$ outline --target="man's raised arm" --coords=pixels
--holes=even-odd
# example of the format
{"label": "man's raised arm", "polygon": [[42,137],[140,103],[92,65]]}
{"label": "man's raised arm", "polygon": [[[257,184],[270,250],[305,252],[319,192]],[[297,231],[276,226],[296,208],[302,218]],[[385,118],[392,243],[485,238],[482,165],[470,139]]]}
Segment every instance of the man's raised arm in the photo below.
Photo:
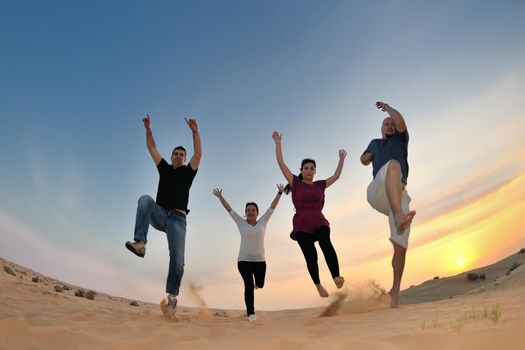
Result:
{"label": "man's raised arm", "polygon": [[404,119],[400,112],[399,112],[395,109],[391,107],[386,103],[384,102],[379,101],[377,102],[376,103],[376,107],[381,110],[386,112],[390,115],[389,116],[393,118],[396,126],[396,130],[401,133],[406,131],[407,127]]}
{"label": "man's raised arm", "polygon": [[188,126],[192,131],[193,141],[193,145],[194,153],[190,160],[190,165],[193,170],[197,170],[199,167],[202,155],[202,146],[200,134],[197,122],[195,119],[188,119],[184,118]]}
{"label": "man's raised arm", "polygon": [[149,152],[156,166],[160,163],[162,157],[161,156],[157,150],[156,144],[151,130],[150,123],[150,117],[148,113],[147,116],[143,118],[144,128],[145,126],[146,132],[146,144]]}

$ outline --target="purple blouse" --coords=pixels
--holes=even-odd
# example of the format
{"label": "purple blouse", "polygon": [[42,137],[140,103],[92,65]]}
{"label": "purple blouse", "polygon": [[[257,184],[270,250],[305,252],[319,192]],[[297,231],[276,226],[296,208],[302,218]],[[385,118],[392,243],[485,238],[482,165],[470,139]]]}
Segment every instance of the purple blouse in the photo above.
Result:
{"label": "purple blouse", "polygon": [[297,176],[293,175],[292,188],[292,199],[296,212],[293,218],[293,230],[289,236],[294,240],[296,240],[295,233],[301,231],[301,232],[312,233],[318,228],[322,226],[329,226],[329,223],[322,213],[325,197],[324,193],[326,186],[326,180],[319,180],[309,184],[302,182]]}

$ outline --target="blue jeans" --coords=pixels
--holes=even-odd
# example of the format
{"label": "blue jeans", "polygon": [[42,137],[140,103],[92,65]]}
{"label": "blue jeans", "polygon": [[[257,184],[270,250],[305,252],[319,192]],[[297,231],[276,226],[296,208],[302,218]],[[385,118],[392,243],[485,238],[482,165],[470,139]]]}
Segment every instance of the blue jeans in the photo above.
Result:
{"label": "blue jeans", "polygon": [[147,237],[148,229],[150,224],[157,230],[165,232],[168,242],[170,255],[169,270],[166,285],[166,292],[172,294],[178,295],[184,270],[184,260],[186,227],[186,217],[175,214],[161,207],[147,194],[139,198],[136,216],[136,221],[134,233],[134,240],[147,242]]}

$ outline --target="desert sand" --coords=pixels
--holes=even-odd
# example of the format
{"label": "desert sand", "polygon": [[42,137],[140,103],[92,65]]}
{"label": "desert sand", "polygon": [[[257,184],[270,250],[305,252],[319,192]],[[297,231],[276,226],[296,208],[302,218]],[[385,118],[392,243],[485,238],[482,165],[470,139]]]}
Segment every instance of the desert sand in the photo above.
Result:
{"label": "desert sand", "polygon": [[[468,281],[465,273],[456,276],[431,280],[402,292],[400,309],[389,309],[389,297],[376,282],[352,286],[343,291],[348,295],[340,305],[328,305],[336,300],[336,295],[327,301],[327,308],[258,312],[258,321],[248,323],[242,311],[178,307],[178,322],[171,322],[164,318],[158,305],[137,301],[138,306],[132,306],[129,300],[97,292],[93,300],[74,295],[79,288],[47,277],[11,262],[0,259],[0,349],[212,349],[473,349],[525,349],[525,263],[525,253],[518,253],[489,266],[471,271],[487,275],[484,280]],[[55,286],[67,286],[65,290],[56,291]]]}

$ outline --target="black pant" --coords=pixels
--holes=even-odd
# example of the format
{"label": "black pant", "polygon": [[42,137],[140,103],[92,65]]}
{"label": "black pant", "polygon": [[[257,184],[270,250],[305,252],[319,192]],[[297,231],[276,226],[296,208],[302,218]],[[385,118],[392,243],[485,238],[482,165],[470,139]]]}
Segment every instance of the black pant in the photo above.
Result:
{"label": "black pant", "polygon": [[300,232],[296,232],[295,235],[307,263],[307,267],[314,284],[320,284],[317,251],[314,244],[316,240],[318,242],[330,271],[333,278],[339,277],[339,265],[337,255],[333,246],[330,240],[330,228],[326,226],[321,226],[314,231],[314,233]]}
{"label": "black pant", "polygon": [[243,279],[244,283],[244,296],[246,307],[247,312],[247,316],[254,314],[254,278],[255,280],[255,285],[259,288],[263,288],[265,280],[266,268],[266,262],[238,261],[238,269]]}

